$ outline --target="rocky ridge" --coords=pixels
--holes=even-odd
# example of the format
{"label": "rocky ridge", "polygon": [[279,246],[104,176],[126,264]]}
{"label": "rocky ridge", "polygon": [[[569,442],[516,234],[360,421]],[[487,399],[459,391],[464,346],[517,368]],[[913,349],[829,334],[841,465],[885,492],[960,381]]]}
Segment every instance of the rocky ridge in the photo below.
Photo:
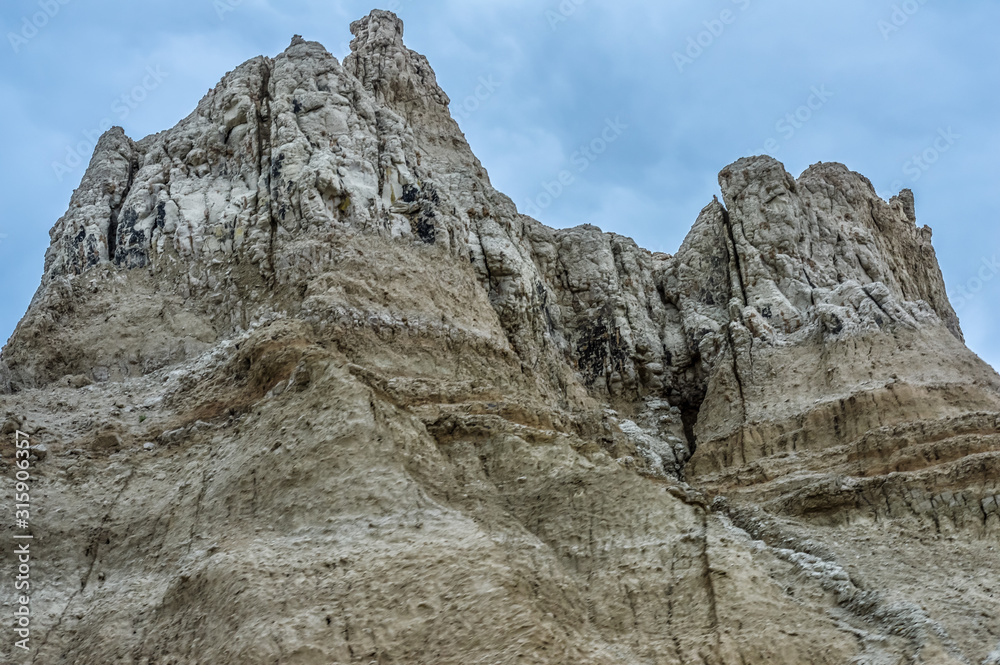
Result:
{"label": "rocky ridge", "polygon": [[[705,207],[676,255],[654,254],[593,226],[553,230],[524,215],[493,187],[455,122],[426,58],[404,47],[402,23],[389,12],[376,11],[352,25],[352,53],[341,64],[320,45],[297,38],[280,56],[255,58],[229,73],[176,128],[134,142],[116,128],[104,134],[67,214],[53,226],[42,285],[0,360],[5,437],[18,428],[46,447],[36,459],[38,574],[35,662],[395,663],[996,663],[1000,640],[1000,377],[966,348],[932,248],[930,229],[918,227],[911,191],[883,202],[866,178],[838,164],[816,164],[796,179],[770,157],[743,158],[720,172],[721,198]],[[10,465],[12,442],[3,441],[0,462]]]}

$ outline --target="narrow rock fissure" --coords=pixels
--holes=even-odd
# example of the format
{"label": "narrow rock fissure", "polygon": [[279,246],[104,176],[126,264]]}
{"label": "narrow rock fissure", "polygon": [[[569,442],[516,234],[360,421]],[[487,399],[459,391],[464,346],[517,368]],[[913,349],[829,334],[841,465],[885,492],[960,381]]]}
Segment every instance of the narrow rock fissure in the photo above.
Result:
{"label": "narrow rock fissure", "polygon": [[[699,418],[701,409],[707,393],[707,383],[684,388],[676,387],[665,396],[669,404],[680,411],[682,428],[689,456],[694,454],[698,446],[697,438],[695,432]],[[683,477],[687,459],[679,464],[679,474]],[[697,367],[703,362],[700,357],[694,360],[693,365]]]}
{"label": "narrow rock fissure", "polygon": [[138,164],[134,159],[130,159],[128,177],[126,186],[117,205],[113,206],[111,210],[109,225],[107,236],[108,260],[114,263],[117,250],[117,239],[120,216],[126,200],[132,188],[135,175],[138,169]]}
{"label": "narrow rock fissure", "polygon": [[679,406],[681,413],[681,417],[683,430],[688,446],[689,453],[693,455],[697,448],[697,443],[695,431],[701,406],[700,400],[697,404],[684,404]]}
{"label": "narrow rock fissure", "polygon": [[[740,258],[732,222],[729,211],[722,205],[722,214],[729,241],[729,248],[732,258],[731,268],[736,274],[730,278],[731,288],[738,286],[740,296],[744,307],[749,305]],[[732,329],[728,327],[727,336],[732,356],[732,369],[734,378],[737,385],[744,421],[746,418],[746,402],[743,381],[740,375],[737,353],[737,346],[733,337]],[[732,296],[737,295],[733,292]]]}
{"label": "narrow rock fissure", "polygon": [[744,278],[739,254],[734,232],[731,218],[727,208],[721,205],[723,218],[729,240],[729,248],[733,261],[736,274],[735,279],[738,285],[743,304],[745,306],[749,305],[744,282]]}
{"label": "narrow rock fissure", "polygon": [[274,256],[274,246],[278,228],[278,224],[274,211],[274,202],[272,182],[275,178],[274,173],[277,167],[280,174],[280,162],[277,166],[272,161],[271,126],[270,100],[271,96],[270,91],[271,69],[265,60],[263,66],[260,98],[256,100],[257,114],[257,141],[260,153],[259,157],[260,169],[263,174],[266,187],[267,197],[266,203],[269,220],[269,235],[267,254],[268,268],[272,282],[276,282],[276,274]]}
{"label": "narrow rock fissure", "polygon": [[741,406],[743,410],[744,421],[746,416],[746,404],[743,381],[740,375],[736,344],[732,334],[732,330],[730,328],[727,335],[732,356],[732,366],[733,375],[737,385]]}

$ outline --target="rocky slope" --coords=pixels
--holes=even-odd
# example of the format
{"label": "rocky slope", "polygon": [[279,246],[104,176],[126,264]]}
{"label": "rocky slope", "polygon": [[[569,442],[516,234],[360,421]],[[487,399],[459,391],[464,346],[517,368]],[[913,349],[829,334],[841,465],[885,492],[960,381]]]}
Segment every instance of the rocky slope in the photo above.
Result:
{"label": "rocky slope", "polygon": [[[353,23],[352,53],[341,64],[320,45],[296,38],[282,55],[252,59],[229,74],[173,129],[134,142],[116,127],[103,137],[68,212],[53,226],[41,287],[0,359],[1,465],[13,477],[14,430],[31,435],[34,552],[31,653],[0,644],[5,661],[40,663],[619,663],[741,665],[761,663],[1000,663],[1000,377],[966,348],[932,248],[930,228],[917,226],[912,193],[881,201],[867,179],[838,164],[816,164],[796,179],[769,157],[743,158],[720,173],[722,199],[705,207],[677,255],[653,254],[591,225],[556,231],[518,213],[511,200],[496,191],[453,120],[427,60],[403,46],[401,21],[387,11]],[[10,581],[15,561],[5,554],[0,569]],[[7,582],[2,612],[16,602]]]}

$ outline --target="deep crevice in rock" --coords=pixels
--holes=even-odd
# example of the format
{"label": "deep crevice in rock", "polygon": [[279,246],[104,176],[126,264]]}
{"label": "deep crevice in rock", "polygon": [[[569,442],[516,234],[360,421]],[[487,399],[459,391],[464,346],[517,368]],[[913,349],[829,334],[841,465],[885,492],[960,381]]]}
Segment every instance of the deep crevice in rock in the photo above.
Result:
{"label": "deep crevice in rock", "polygon": [[115,263],[118,242],[117,241],[120,217],[126,200],[132,188],[135,175],[138,170],[138,163],[133,157],[129,162],[129,169],[127,183],[119,201],[111,210],[109,225],[107,236],[108,260]]}
{"label": "deep crevice in rock", "polygon": [[680,409],[683,429],[688,445],[689,452],[693,455],[697,448],[697,441],[695,431],[701,406],[701,400],[696,404],[687,404],[677,405]]}
{"label": "deep crevice in rock", "polygon": [[[697,438],[695,432],[703,403],[707,394],[707,382],[694,384],[696,385],[681,386],[677,385],[673,386],[665,396],[668,403],[680,411],[682,428],[689,454],[693,455],[697,449]],[[700,368],[702,361],[700,357],[696,357],[691,366]],[[683,473],[683,464],[681,469]]]}
{"label": "deep crevice in rock", "polygon": [[748,300],[744,283],[743,273],[737,244],[731,218],[728,210],[725,206],[720,204],[722,211],[723,219],[730,243],[729,247],[734,266],[733,267],[736,273],[735,280],[739,287],[740,294],[744,306],[748,305]]}
{"label": "deep crevice in rock", "polygon": [[282,156],[277,160],[272,161],[272,157],[270,91],[271,70],[268,61],[264,60],[262,70],[262,77],[260,97],[256,100],[257,120],[257,140],[259,152],[260,168],[264,175],[267,194],[267,202],[269,225],[269,236],[267,254],[268,266],[271,282],[277,282],[274,258],[274,246],[278,228],[278,223],[274,210],[274,181],[280,178]]}

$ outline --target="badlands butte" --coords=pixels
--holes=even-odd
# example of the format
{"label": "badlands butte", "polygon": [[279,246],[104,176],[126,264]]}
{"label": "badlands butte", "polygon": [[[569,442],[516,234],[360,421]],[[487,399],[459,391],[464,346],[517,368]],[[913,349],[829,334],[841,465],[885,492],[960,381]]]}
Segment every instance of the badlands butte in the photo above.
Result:
{"label": "badlands butte", "polygon": [[[282,55],[250,59],[230,73],[174,128],[135,142],[116,127],[103,136],[66,214],[53,225],[41,286],[1,356],[3,505],[14,504],[14,432],[27,432],[33,444],[31,650],[16,649],[12,630],[0,642],[2,662],[44,665],[610,664],[705,665],[810,664],[1000,664],[1000,377],[965,346],[926,228],[918,226],[911,191],[883,201],[867,179],[839,164],[819,163],[795,179],[771,157],[743,158],[720,172],[721,199],[707,203],[676,255],[653,253],[590,225],[556,231],[520,214],[472,154],[426,59],[404,47],[402,22],[387,11],[354,22],[351,52],[341,63],[317,43],[296,38]],[[4,617],[15,611],[12,520],[5,520],[0,571]]]}

